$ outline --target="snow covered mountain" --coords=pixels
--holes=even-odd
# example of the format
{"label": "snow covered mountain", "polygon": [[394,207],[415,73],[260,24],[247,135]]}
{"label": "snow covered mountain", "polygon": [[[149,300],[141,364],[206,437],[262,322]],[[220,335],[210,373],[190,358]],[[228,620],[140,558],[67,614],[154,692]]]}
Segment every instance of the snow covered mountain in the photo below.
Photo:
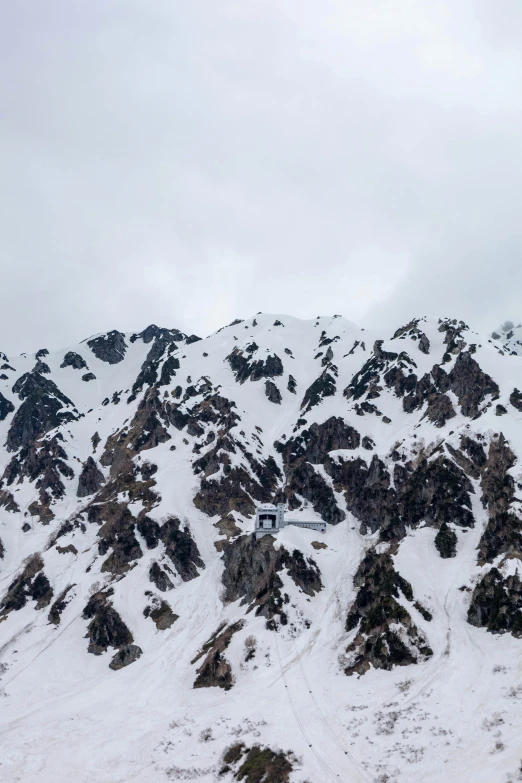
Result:
{"label": "snow covered mountain", "polygon": [[[482,782],[522,780],[522,588],[520,577],[522,550],[522,334],[513,326],[482,336],[457,319],[416,318],[390,335],[364,330],[339,316],[306,321],[290,317],[262,314],[232,323],[204,340],[152,325],[138,335],[112,331],[60,351],[0,357],[0,595],[1,781],[122,783],[171,780],[321,783],[329,781]],[[252,535],[256,505],[283,501],[294,519],[327,521],[326,534],[290,526],[256,542]]]}

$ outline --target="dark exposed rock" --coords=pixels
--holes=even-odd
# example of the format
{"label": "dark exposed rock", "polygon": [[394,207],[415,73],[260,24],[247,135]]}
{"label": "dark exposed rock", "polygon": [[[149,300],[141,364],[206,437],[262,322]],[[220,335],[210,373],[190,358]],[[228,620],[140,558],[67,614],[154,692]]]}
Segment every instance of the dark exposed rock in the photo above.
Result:
{"label": "dark exposed rock", "polygon": [[133,638],[130,631],[114,608],[110,599],[114,590],[110,589],[105,592],[100,591],[93,594],[90,598],[82,613],[82,617],[91,621],[88,626],[86,635],[89,639],[88,652],[99,655],[107,651],[108,647],[119,648],[132,644]]}
{"label": "dark exposed rock", "polygon": [[35,358],[38,359],[43,357],[47,355],[49,355],[49,353],[48,349],[44,348],[39,350],[38,350],[35,355]]}
{"label": "dark exposed rock", "polygon": [[522,394],[516,387],[511,394],[509,400],[510,404],[518,410],[522,412]]}
{"label": "dark exposed rock", "polygon": [[162,592],[166,592],[169,590],[173,589],[174,586],[166,573],[155,560],[151,566],[149,572],[149,580]]}
{"label": "dark exposed rock", "polygon": [[226,603],[242,599],[240,604],[250,604],[248,611],[255,608],[256,614],[264,616],[267,620],[267,627],[273,628],[270,622],[275,615],[279,615],[282,624],[286,624],[287,620],[284,610],[284,599],[281,592],[282,582],[279,573],[285,568],[296,585],[308,595],[312,596],[322,588],[320,572],[312,558],[305,559],[301,552],[295,549],[291,556],[284,548],[274,549],[272,536],[265,536],[258,541],[252,536],[242,536],[228,542],[223,542],[223,554],[224,568],[222,579],[225,589],[224,599]]}
{"label": "dark exposed rock", "polygon": [[408,601],[413,602],[413,593],[411,585],[395,570],[391,556],[387,553],[378,554],[372,549],[362,561],[354,578],[354,584],[359,590],[346,620],[346,631],[357,629],[357,635],[347,649],[347,665],[344,672],[349,675],[354,673],[363,674],[372,666],[390,671],[393,666],[414,664],[429,657],[433,654],[424,636],[414,624],[409,613],[398,601],[401,594]]}
{"label": "dark exposed rock", "polygon": [[468,351],[460,353],[449,376],[451,390],[457,395],[461,409],[463,415],[472,417],[477,415],[480,405],[488,395],[499,395],[499,390],[497,385],[490,376],[484,373]]}
{"label": "dark exposed rock", "polygon": [[435,545],[441,557],[445,559],[456,557],[457,534],[448,526],[446,522],[443,522],[435,538]]}
{"label": "dark exposed rock", "polygon": [[75,585],[68,585],[58,596],[51,606],[48,617],[48,620],[55,625],[59,624],[61,620],[61,615],[64,610],[72,598],[70,592]]}
{"label": "dark exposed rock", "polygon": [[509,471],[514,465],[517,460],[505,437],[501,434],[491,440],[486,464],[482,468],[481,484],[483,505],[488,509],[489,519],[479,544],[479,562],[491,562],[500,554],[508,553],[515,554],[522,554],[522,521],[512,507],[515,496],[515,482]]}
{"label": "dark exposed rock", "polygon": [[223,654],[229,645],[233,635],[243,627],[243,622],[239,621],[227,627],[223,630],[219,629],[217,633],[205,644],[200,654],[196,657],[192,663],[196,662],[200,657],[206,653],[206,656],[203,662],[197,670],[197,675],[193,688],[210,687],[220,687],[228,691],[233,685],[232,671],[230,664]]}
{"label": "dark exposed rock", "polygon": [[267,380],[265,383],[265,393],[269,401],[275,404],[281,404],[282,398],[281,394],[277,386],[271,381]]}
{"label": "dark exposed rock", "polygon": [[33,369],[33,373],[38,373],[49,374],[51,371],[49,366],[44,362],[40,359],[39,358]]}
{"label": "dark exposed rock", "polygon": [[82,376],[82,381],[88,382],[96,379],[96,376],[91,372],[87,373]]}
{"label": "dark exposed rock", "polygon": [[[99,540],[98,545],[99,554],[103,556],[111,549],[112,550],[102,565],[102,572],[110,572],[114,574],[122,574],[129,570],[130,565],[133,561],[142,557],[143,553],[135,534],[135,519],[125,503],[109,502],[102,505],[91,507],[89,511],[89,521],[104,522],[98,533]],[[96,510],[97,520],[91,519]]]}
{"label": "dark exposed rock", "polygon": [[360,370],[356,373],[343,393],[346,398],[356,400],[365,395],[370,399],[380,396],[382,389],[381,378],[388,377],[388,385],[397,385],[397,378],[388,376],[393,362],[400,371],[416,365],[405,352],[398,353],[382,351],[382,340],[377,340],[374,345],[372,354]]}
{"label": "dark exposed rock", "polygon": [[336,389],[336,383],[332,368],[326,368],[323,372],[311,385],[306,391],[301,404],[301,408],[305,413],[320,403],[326,397],[335,395]]}
{"label": "dark exposed rock", "polygon": [[71,410],[64,410],[64,408],[73,407],[73,403],[66,397],[50,379],[44,378],[40,373],[26,373],[18,379],[14,385],[13,390],[23,402],[17,410],[12,420],[7,436],[6,445],[8,451],[15,451],[23,446],[29,446],[39,437],[59,425],[76,419],[78,415]]}
{"label": "dark exposed rock", "polygon": [[251,354],[246,356],[239,348],[234,348],[231,354],[226,358],[238,382],[243,383],[247,380],[256,381],[263,378],[269,379],[283,375],[283,365],[281,360],[276,354],[270,355],[264,360],[253,360]]}
{"label": "dark exposed rock", "polygon": [[15,407],[11,401],[9,400],[0,392],[0,421],[5,420],[7,416],[15,410]]}
{"label": "dark exposed rock", "polygon": [[505,578],[497,568],[492,568],[475,587],[467,617],[469,623],[478,627],[484,627],[491,633],[509,633],[518,638],[522,638],[522,585],[517,573],[506,577]]}
{"label": "dark exposed rock", "polygon": [[160,399],[158,389],[152,388],[146,391],[132,420],[129,425],[111,435],[106,441],[104,452],[99,462],[105,467],[111,466],[111,476],[116,475],[120,472],[121,465],[143,450],[154,448],[160,443],[168,441],[170,437],[164,422],[167,417],[167,413]]}
{"label": "dark exposed rock", "polygon": [[53,437],[37,442],[28,446],[24,446],[11,460],[6,467],[2,478],[10,485],[17,479],[20,480],[26,477],[32,482],[36,482],[35,486],[39,491],[39,502],[35,502],[27,509],[34,515],[39,515],[43,523],[47,522],[55,516],[50,510],[50,505],[52,501],[63,497],[65,493],[63,478],[71,479],[75,476],[67,461],[68,457],[61,444],[62,437],[59,433]]}
{"label": "dark exposed rock", "polygon": [[495,408],[495,413],[497,416],[506,415],[508,412],[505,406],[501,405],[502,404],[497,404]]}
{"label": "dark exposed rock", "polygon": [[183,581],[188,581],[199,576],[198,568],[200,569],[205,567],[200,555],[198,548],[187,527],[181,530],[181,523],[176,517],[171,517],[164,522],[161,528],[161,539],[165,546],[166,553],[171,560]]}
{"label": "dark exposed rock", "polygon": [[122,646],[113,657],[109,665],[112,670],[118,670],[127,666],[139,659],[143,653],[142,649],[139,646],[132,644]]}
{"label": "dark exposed rock", "polygon": [[282,454],[285,465],[291,466],[304,457],[313,464],[323,463],[329,452],[336,450],[354,450],[360,445],[360,436],[356,429],[349,425],[340,417],[331,417],[321,424],[313,423],[310,428],[302,431],[298,437],[290,439],[286,442],[280,442],[275,444],[278,452]]}
{"label": "dark exposed rock", "polygon": [[4,508],[8,511],[14,513],[19,512],[20,508],[14,499],[14,495],[6,490],[0,490],[0,508]]}
{"label": "dark exposed rock", "polygon": [[75,352],[69,350],[65,355],[63,360],[59,368],[71,367],[78,370],[81,369],[88,369],[87,363],[85,361],[82,356]]}
{"label": "dark exposed rock", "polygon": [[429,354],[430,348],[430,343],[425,333],[421,333],[419,340],[418,346],[420,351],[425,354]]}
{"label": "dark exposed rock", "polygon": [[144,616],[149,617],[153,620],[158,630],[166,630],[171,627],[176,620],[180,617],[173,612],[171,608],[167,602],[163,600],[158,600],[156,606],[152,607],[147,607],[144,612]]}
{"label": "dark exposed rock", "polygon": [[297,383],[295,379],[292,375],[289,375],[288,381],[287,388],[288,391],[294,394],[296,394]]}
{"label": "dark exposed rock", "polygon": [[153,549],[157,547],[161,539],[161,529],[159,523],[145,515],[138,520],[137,527],[139,532],[145,540],[148,549]]}
{"label": "dark exposed rock", "polygon": [[450,399],[446,394],[435,394],[428,397],[429,403],[425,415],[436,427],[443,427],[447,422],[447,421],[456,416],[456,414]]}
{"label": "dark exposed rock", "polygon": [[87,341],[87,344],[97,358],[102,361],[106,362],[110,364],[115,364],[120,362],[124,359],[127,346],[125,342],[125,335],[116,330],[112,330],[106,334],[94,338]]}
{"label": "dark exposed rock", "polygon": [[77,497],[85,497],[93,494],[99,490],[103,483],[105,483],[105,479],[103,474],[92,457],[89,456],[83,466],[79,479],[77,493]]}
{"label": "dark exposed rock", "polygon": [[[132,388],[133,393],[140,391],[144,385],[151,386],[157,382],[158,378],[158,371],[161,363],[164,361],[159,385],[170,383],[171,378],[176,375],[176,370],[180,368],[179,360],[170,354],[177,348],[177,343],[185,338],[183,334],[176,331],[172,332],[168,330],[155,327],[156,331],[154,337],[154,341],[141,368],[140,372]],[[149,332],[146,337],[151,337]]]}
{"label": "dark exposed rock", "polygon": [[470,495],[473,491],[473,487],[465,473],[451,461],[442,456],[429,460],[425,456],[418,460],[417,464],[409,463],[405,466],[398,463],[394,466],[394,489],[387,467],[375,454],[369,466],[360,458],[348,461],[326,462],[325,469],[333,477],[335,489],[344,492],[348,509],[361,521],[361,530],[363,534],[381,529],[381,536],[387,540],[400,538],[404,535],[406,527],[415,527],[423,520],[428,524],[438,527],[444,522],[451,522],[461,526],[473,527],[474,519],[471,510]]}
{"label": "dark exposed rock", "polygon": [[35,609],[41,609],[48,605],[52,599],[53,591],[47,578],[43,572],[44,563],[40,555],[36,553],[26,560],[24,570],[13,580],[0,604],[0,613],[7,613],[20,610],[26,605],[28,597],[37,602]]}

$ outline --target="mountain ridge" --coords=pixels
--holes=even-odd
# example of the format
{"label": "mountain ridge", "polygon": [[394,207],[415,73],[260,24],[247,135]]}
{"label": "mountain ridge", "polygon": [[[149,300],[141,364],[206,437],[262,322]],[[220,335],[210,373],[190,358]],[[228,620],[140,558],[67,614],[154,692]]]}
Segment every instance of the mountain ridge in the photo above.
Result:
{"label": "mountain ridge", "polygon": [[[517,726],[522,710],[522,593],[519,580],[522,538],[520,453],[522,449],[522,366],[516,326],[482,336],[457,319],[415,318],[390,333],[360,328],[340,316],[303,320],[283,315],[258,314],[200,338],[153,324],[137,334],[111,330],[59,351],[0,357],[0,666],[8,752],[0,764],[4,779],[132,780],[259,780],[259,770],[274,780],[438,780],[491,779],[492,769],[512,781],[520,779]],[[328,523],[325,536],[293,528],[256,542],[251,535],[256,504],[284,501],[295,518],[320,518]],[[31,736],[33,750],[21,754]],[[71,746],[62,740],[71,727]]]}

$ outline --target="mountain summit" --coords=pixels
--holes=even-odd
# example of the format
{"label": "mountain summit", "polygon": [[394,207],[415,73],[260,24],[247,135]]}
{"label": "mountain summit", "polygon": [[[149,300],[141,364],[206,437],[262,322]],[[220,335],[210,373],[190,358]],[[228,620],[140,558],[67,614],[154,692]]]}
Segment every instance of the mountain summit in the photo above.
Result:
{"label": "mountain summit", "polygon": [[[306,321],[287,316],[262,314],[228,325],[205,339],[152,325],[140,333],[107,332],[59,351],[0,357],[0,673],[3,743],[1,781],[156,782],[176,780],[268,783],[517,781],[522,779],[520,728],[522,717],[522,470],[522,329],[508,322],[491,335],[479,334],[458,319],[417,317],[390,334],[365,330],[339,316]],[[253,534],[257,507],[282,502],[293,520],[326,522],[326,532],[288,525],[256,540]]]}

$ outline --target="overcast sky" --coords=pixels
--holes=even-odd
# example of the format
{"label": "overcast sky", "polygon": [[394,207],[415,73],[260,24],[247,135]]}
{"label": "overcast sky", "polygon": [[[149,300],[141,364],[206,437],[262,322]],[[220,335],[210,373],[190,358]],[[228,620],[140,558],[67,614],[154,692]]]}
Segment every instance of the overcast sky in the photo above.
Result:
{"label": "overcast sky", "polygon": [[204,335],[233,319],[264,311],[308,317],[338,313],[364,325],[399,324],[418,314],[457,315],[482,328],[492,328],[505,318],[522,319],[522,7],[520,0],[112,0],[19,0],[0,3],[0,349],[11,352],[72,344],[97,331],[140,329],[152,322]]}

